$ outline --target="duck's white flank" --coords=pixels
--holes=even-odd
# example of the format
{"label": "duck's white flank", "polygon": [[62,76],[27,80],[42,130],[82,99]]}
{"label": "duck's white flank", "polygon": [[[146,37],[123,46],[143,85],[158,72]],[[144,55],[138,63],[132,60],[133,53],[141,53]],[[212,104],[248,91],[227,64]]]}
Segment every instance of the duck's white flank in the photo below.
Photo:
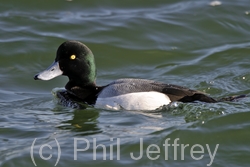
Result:
{"label": "duck's white flank", "polygon": [[117,96],[104,98],[97,98],[97,100],[95,106],[97,108],[101,108],[115,110],[123,109],[128,110],[154,110],[164,105],[166,105],[170,103],[171,102],[168,96],[162,93],[151,91],[153,92],[140,92],[125,94]]}

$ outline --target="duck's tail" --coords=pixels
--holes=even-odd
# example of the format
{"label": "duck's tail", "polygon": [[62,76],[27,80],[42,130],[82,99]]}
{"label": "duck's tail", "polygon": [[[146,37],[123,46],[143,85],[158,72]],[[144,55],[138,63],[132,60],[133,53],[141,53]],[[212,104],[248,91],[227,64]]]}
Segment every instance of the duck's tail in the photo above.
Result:
{"label": "duck's tail", "polygon": [[247,97],[247,95],[234,95],[236,96],[231,96],[222,98],[217,100],[217,102],[224,102],[231,101],[235,101],[239,99]]}
{"label": "duck's tail", "polygon": [[209,103],[228,102],[233,101],[237,101],[239,99],[247,97],[247,95],[238,95],[226,97],[218,99],[216,99],[206,95],[207,94],[197,93],[191,96],[186,96],[181,99],[177,100],[185,103],[189,102],[193,102],[197,101]]}
{"label": "duck's tail", "polygon": [[208,103],[212,103],[225,102],[236,101],[242,98],[248,97],[248,96],[244,94],[242,95],[237,95],[233,96],[225,97],[219,99],[215,99],[211,97],[206,95],[207,94],[198,94],[198,93],[191,96],[186,96],[183,98],[178,101],[180,101],[185,103],[186,102],[192,102],[199,101]]}

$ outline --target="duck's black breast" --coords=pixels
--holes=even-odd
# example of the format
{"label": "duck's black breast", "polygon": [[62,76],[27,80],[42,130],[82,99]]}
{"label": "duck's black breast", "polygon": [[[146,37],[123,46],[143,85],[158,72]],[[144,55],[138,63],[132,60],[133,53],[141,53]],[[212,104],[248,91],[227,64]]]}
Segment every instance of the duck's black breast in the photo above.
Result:
{"label": "duck's black breast", "polygon": [[102,87],[98,87],[94,85],[93,86],[89,86],[83,87],[75,86],[68,88],[66,86],[67,91],[73,96],[77,96],[75,97],[81,100],[81,101],[91,105],[94,104],[95,104],[97,97],[98,99],[98,93],[104,88]]}
{"label": "duck's black breast", "polygon": [[75,108],[84,108],[87,107],[82,105],[82,104],[86,104],[91,105],[95,104],[97,97],[98,93],[102,90],[103,87],[85,87],[83,88],[78,86],[74,86],[69,89],[69,88],[65,90],[61,90],[56,92],[56,96],[59,98],[59,102],[63,105],[65,106],[69,106]]}

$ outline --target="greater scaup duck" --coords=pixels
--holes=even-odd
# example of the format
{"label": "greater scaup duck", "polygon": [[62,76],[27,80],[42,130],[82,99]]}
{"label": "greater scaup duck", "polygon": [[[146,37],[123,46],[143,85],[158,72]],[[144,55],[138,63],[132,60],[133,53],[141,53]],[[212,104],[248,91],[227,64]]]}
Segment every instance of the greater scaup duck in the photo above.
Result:
{"label": "greater scaup duck", "polygon": [[[173,85],[145,79],[133,79],[129,78],[116,80],[105,86],[98,86],[95,84],[96,76],[96,69],[94,56],[90,49],[85,45],[78,41],[66,41],[60,45],[57,51],[55,61],[45,70],[35,75],[34,80],[49,80],[60,75],[64,75],[68,76],[69,80],[65,87],[67,90],[59,95],[66,99],[71,99],[84,102],[90,105],[93,105],[98,108],[103,108],[117,110],[121,109],[130,110],[154,110],[164,105],[167,105],[171,102],[177,101],[184,102],[191,102],[198,101],[212,103],[219,102],[199,91],[189,89],[181,86]],[[226,100],[232,100],[236,97],[229,97],[229,99],[223,99]]]}

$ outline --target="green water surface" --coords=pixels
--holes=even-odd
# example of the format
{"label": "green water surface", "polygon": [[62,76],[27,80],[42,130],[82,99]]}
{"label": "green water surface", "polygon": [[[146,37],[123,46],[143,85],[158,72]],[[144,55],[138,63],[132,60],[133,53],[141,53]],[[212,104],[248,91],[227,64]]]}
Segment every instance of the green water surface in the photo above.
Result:
{"label": "green water surface", "polygon": [[75,166],[106,166],[110,167],[123,166],[179,166],[248,167],[250,163],[250,97],[231,102],[209,104],[203,103],[192,103],[188,104],[178,103],[169,106],[164,109],[150,112],[138,111],[113,111],[97,109],[90,106],[86,109],[74,109],[60,105],[50,92],[55,88],[63,88],[67,81],[67,77],[59,77],[49,81],[36,81],[32,79],[34,75],[47,67],[53,62],[57,48],[61,43],[67,40],[78,40],[86,44],[94,53],[98,72],[97,77],[97,85],[104,85],[120,78],[145,78],[183,86],[202,91],[215,98],[219,98],[234,95],[249,94],[250,80],[250,4],[249,0],[228,1],[224,0],[217,6],[210,6],[211,0],[156,0],[120,1],[110,0],[100,1],[60,0],[50,1],[12,0],[6,1],[0,0],[0,142],[0,166],[6,167],[15,166]]}

